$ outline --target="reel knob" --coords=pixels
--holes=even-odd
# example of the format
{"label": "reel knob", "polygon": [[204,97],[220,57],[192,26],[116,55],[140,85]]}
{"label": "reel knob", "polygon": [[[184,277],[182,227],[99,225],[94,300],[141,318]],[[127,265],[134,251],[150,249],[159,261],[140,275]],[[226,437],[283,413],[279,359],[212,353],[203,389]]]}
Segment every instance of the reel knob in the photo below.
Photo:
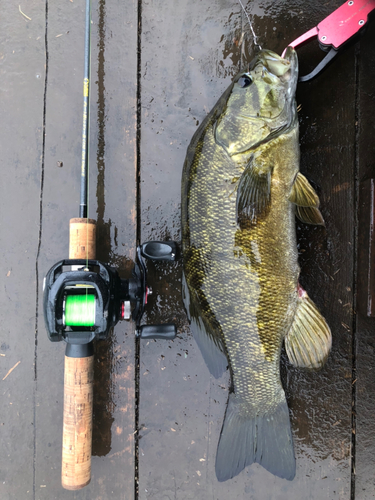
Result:
{"label": "reel knob", "polygon": [[177,244],[173,241],[168,242],[154,241],[150,241],[141,245],[141,255],[145,258],[156,261],[175,261],[177,252]]}
{"label": "reel knob", "polygon": [[177,329],[175,324],[171,323],[155,325],[143,325],[138,328],[137,333],[137,337],[144,339],[155,339],[172,340],[176,337],[177,333]]}

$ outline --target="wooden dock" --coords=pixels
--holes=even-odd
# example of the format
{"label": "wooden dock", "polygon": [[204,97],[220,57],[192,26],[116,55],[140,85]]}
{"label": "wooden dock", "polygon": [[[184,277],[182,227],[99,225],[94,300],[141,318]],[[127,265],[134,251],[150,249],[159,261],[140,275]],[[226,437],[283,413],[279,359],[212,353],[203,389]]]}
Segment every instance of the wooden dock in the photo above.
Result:
{"label": "wooden dock", "polygon": [[[293,369],[283,355],[282,376],[290,411],[297,463],[297,477],[291,482],[277,478],[255,463],[232,480],[218,484],[214,469],[216,449],[227,401],[228,373],[219,380],[211,378],[189,329],[181,299],[181,264],[147,264],[153,291],[145,318],[149,323],[176,321],[179,335],[174,341],[135,341],[133,324],[122,321],[116,326],[109,341],[96,347],[92,479],[88,487],[73,493],[60,488],[61,465],[64,345],[48,341],[43,318],[43,278],[52,264],[68,256],[69,218],[78,216],[82,113],[82,90],[84,31],[84,0],[30,0],[19,7],[11,2],[3,3],[0,18],[1,146],[2,174],[0,205],[1,220],[0,367],[2,405],[0,415],[0,499],[7,500],[89,499],[94,500],[231,500],[375,500],[375,316],[368,298],[374,290],[375,74],[375,23],[372,19],[361,41],[345,50],[318,79],[298,85],[297,98],[300,109],[301,170],[318,190],[326,228],[297,224],[302,284],[327,319],[333,334],[333,349],[326,367],[316,374]],[[254,55],[252,34],[237,0],[144,0],[120,1],[92,0],[92,72],[89,213],[98,223],[97,258],[118,268],[128,278],[134,261],[137,241],[180,239],[180,180],[186,149],[197,127],[236,74]],[[255,1],[244,2],[260,44],[280,54],[285,46],[340,6],[343,0],[285,2]],[[323,56],[316,41],[299,50],[301,74],[311,70]]]}

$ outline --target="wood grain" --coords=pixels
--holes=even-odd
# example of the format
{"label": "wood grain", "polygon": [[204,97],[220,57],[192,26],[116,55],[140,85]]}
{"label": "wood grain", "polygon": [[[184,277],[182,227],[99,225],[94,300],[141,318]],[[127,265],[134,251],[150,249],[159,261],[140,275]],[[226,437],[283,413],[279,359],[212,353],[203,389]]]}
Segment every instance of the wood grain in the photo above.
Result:
{"label": "wood grain", "polygon": [[374,205],[375,149],[375,124],[374,120],[375,106],[375,90],[374,86],[375,72],[375,21],[373,16],[357,50],[358,72],[357,147],[357,165],[358,193],[357,232],[358,236],[357,247],[357,289],[355,351],[355,363],[353,373],[353,386],[355,397],[355,405],[353,409],[354,433],[354,496],[356,500],[375,500],[375,424],[374,420],[375,408],[374,388],[375,382],[374,360],[375,356],[375,318],[368,315],[374,313],[374,303],[369,307],[369,293],[374,296],[374,272],[375,266],[374,243],[374,216],[373,209]]}
{"label": "wood grain", "polygon": [[[0,21],[1,29],[0,70],[1,80],[0,107],[2,117],[7,117],[0,129],[1,160],[3,165],[0,192],[0,209],[1,217],[0,242],[2,253],[0,268],[2,283],[0,290],[0,319],[2,327],[0,346],[0,381],[2,385],[1,431],[1,448],[0,461],[1,477],[0,496],[2,500],[30,498],[34,482],[33,461],[35,441],[35,402],[37,366],[35,356],[35,346],[37,339],[36,299],[37,295],[36,283],[38,267],[36,256],[40,223],[39,202],[41,192],[40,181],[42,166],[43,131],[41,121],[43,109],[43,82],[45,77],[43,41],[39,39],[44,27],[44,5],[38,0],[32,0],[26,5],[21,5],[24,11],[33,21],[29,21],[20,14],[17,7],[8,3],[2,3]],[[10,370],[21,360],[20,364],[10,374]],[[38,323],[42,325],[41,315]]]}

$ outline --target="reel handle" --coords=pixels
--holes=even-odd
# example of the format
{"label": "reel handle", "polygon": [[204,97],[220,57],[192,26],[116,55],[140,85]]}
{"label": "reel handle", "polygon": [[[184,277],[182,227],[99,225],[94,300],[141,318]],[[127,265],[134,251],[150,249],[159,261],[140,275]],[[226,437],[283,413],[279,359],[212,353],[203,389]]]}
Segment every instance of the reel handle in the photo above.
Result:
{"label": "reel handle", "polygon": [[[64,401],[63,424],[62,469],[62,487],[69,490],[77,490],[86,486],[91,480],[92,421],[93,413],[94,347],[92,342],[88,344],[67,344],[65,359],[64,376]],[[95,259],[96,247],[95,248],[96,220],[80,218],[70,219],[70,236],[69,259]]]}

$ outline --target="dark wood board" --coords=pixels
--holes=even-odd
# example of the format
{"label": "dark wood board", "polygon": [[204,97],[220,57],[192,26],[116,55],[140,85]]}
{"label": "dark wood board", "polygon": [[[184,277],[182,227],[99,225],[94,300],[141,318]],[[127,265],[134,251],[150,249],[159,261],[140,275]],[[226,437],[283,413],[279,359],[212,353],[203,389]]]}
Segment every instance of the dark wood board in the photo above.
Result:
{"label": "dark wood board", "polygon": [[[334,498],[347,499],[351,498],[352,374],[352,333],[355,188],[353,166],[355,155],[355,55],[351,48],[315,81],[298,86],[297,100],[301,107],[301,169],[318,190],[327,228],[298,226],[301,273],[301,282],[326,317],[333,331],[333,350],[327,365],[321,372],[310,374],[295,370],[283,359],[282,372],[290,409],[297,461],[297,475],[293,483],[274,477],[258,465],[249,467],[237,477],[222,484],[217,482],[214,470],[215,455],[227,398],[228,375],[217,381],[211,378],[188,328],[180,298],[180,268],[148,265],[156,281],[148,321],[153,322],[175,318],[179,327],[179,336],[171,345],[158,341],[141,344],[140,369],[140,395],[139,498],[254,498],[303,498]],[[142,65],[141,179],[142,239],[179,238],[179,213],[181,172],[187,146],[196,128],[242,65],[250,61],[254,48],[248,26],[238,4],[231,2],[193,2],[169,2],[144,4],[142,12]],[[282,5],[271,2],[248,2],[259,44],[280,53],[286,45],[340,5],[336,2],[327,2],[323,6],[306,2]],[[303,51],[301,71],[306,73],[322,56],[316,45]],[[242,30],[246,33],[243,47],[239,46]]]}
{"label": "dark wood board", "polygon": [[[188,499],[363,500],[375,500],[374,351],[374,319],[366,316],[371,226],[369,185],[374,178],[375,48],[374,19],[359,44],[349,47],[313,82],[298,85],[301,155],[301,169],[319,193],[326,228],[297,225],[302,284],[327,319],[333,334],[333,350],[325,368],[316,374],[293,369],[283,353],[281,370],[290,412],[297,461],[297,475],[293,482],[278,479],[256,464],[245,469],[239,476],[222,484],[216,481],[214,462],[227,399],[229,376],[212,379],[189,329],[181,299],[181,263],[147,263],[152,291],[144,320],[148,323],[176,321],[179,336],[173,341],[141,341],[137,352],[132,323],[119,322],[107,342],[96,345],[92,482],[87,488],[74,493],[63,490],[60,485],[64,344],[50,344],[45,330],[42,307],[42,278],[53,263],[67,256],[69,218],[78,216],[82,116],[84,0],[57,2],[34,0],[20,7],[4,4],[0,20],[1,126],[0,141],[2,163],[0,244],[2,249],[0,362],[3,403],[0,415],[0,435],[2,444],[0,494],[1,500],[25,499]],[[97,258],[118,268],[123,278],[128,278],[135,258],[136,241],[180,239],[180,189],[182,168],[188,144],[198,126],[236,74],[251,60],[255,49],[249,25],[237,1],[207,0],[106,2],[92,1],[92,73],[90,175],[90,216],[98,220]],[[278,2],[259,0],[244,2],[261,46],[281,53],[285,46],[340,6],[343,0]],[[298,50],[302,75],[309,72],[324,55],[314,41]]]}
{"label": "dark wood board", "polygon": [[0,296],[0,378],[1,390],[0,435],[1,446],[0,461],[1,478],[0,485],[0,497],[5,500],[17,498],[33,498],[35,429],[34,422],[35,396],[34,360],[36,316],[36,257],[38,246],[40,180],[42,147],[42,119],[44,84],[44,2],[35,0],[22,7],[32,22],[25,18],[14,5],[7,3],[2,5],[0,23],[0,73],[1,87],[0,110],[1,115],[0,140],[1,155],[0,214],[1,279]]}
{"label": "dark wood board", "polygon": [[[374,245],[373,218],[371,211],[370,187],[371,179],[375,179],[375,124],[374,120],[375,106],[374,80],[375,76],[375,38],[374,34],[375,24],[373,18],[357,49],[358,71],[357,138],[358,151],[357,160],[358,210],[358,253],[357,268],[358,282],[357,287],[355,357],[355,441],[355,498],[359,500],[370,500],[375,498],[375,427],[374,423],[375,405],[374,393],[375,379],[374,363],[375,335],[375,318],[367,316],[367,305],[369,282],[369,276],[374,269],[375,262],[373,253],[369,253],[370,244]],[[375,291],[372,286],[372,296]]]}
{"label": "dark wood board", "polygon": [[[136,136],[137,18],[136,4],[119,2],[107,4],[103,1],[92,2],[92,59],[91,68],[89,216],[97,220],[97,258],[119,268],[121,273],[130,274],[130,262],[135,256],[135,204],[136,182],[135,140]],[[61,465],[64,343],[55,344],[48,340],[42,318],[42,304],[40,304],[37,354],[36,451],[35,497],[39,499],[63,498],[132,499],[134,495],[134,330],[131,324],[122,322],[112,331],[108,342],[97,342],[95,361],[92,477],[90,485],[74,493],[61,489]],[[40,274],[45,273],[56,261],[68,257],[69,219],[79,215],[79,198],[81,150],[85,2],[48,3],[48,66],[46,100],[46,134],[42,224],[42,241],[39,260]],[[42,279],[38,295],[42,298]]]}

